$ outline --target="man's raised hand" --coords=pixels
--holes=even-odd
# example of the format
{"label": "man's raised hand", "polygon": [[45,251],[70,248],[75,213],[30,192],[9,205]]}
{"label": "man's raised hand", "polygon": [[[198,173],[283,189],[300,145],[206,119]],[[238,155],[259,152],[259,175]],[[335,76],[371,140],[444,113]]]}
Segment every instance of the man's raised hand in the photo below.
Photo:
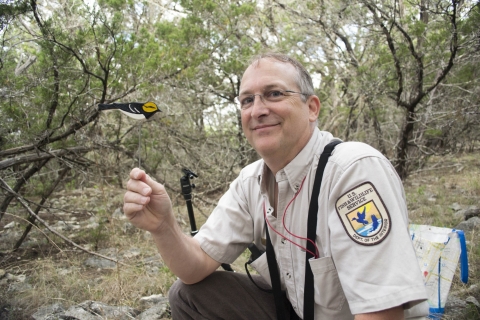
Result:
{"label": "man's raised hand", "polygon": [[174,220],[171,201],[163,185],[155,181],[142,170],[138,168],[134,168],[130,173],[130,178],[127,183],[127,190],[124,196],[124,213],[131,223],[138,228],[154,233],[160,232],[162,225],[169,220]]}

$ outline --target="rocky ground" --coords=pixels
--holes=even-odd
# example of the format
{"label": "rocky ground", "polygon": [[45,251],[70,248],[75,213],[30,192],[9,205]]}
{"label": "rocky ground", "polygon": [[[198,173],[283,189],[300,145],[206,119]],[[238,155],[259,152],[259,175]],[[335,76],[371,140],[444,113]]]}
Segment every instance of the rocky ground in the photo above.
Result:
{"label": "rocky ground", "polygon": [[[18,250],[10,251],[25,228],[24,211],[20,206],[15,207],[15,213],[7,214],[0,224],[0,319],[20,320],[25,319],[45,320],[62,319],[94,320],[107,319],[170,319],[167,299],[168,289],[175,279],[162,262],[149,235],[132,227],[124,218],[121,210],[123,189],[106,188],[85,188],[81,190],[61,191],[55,195],[48,210],[43,208],[39,214],[49,227],[40,224],[34,228]],[[480,166],[476,165],[457,171],[457,167],[441,173],[445,180],[434,170],[414,175],[405,183],[412,222],[444,226],[465,230],[470,258],[470,280],[468,284],[461,283],[456,274],[448,299],[443,319],[480,319],[480,297],[479,276],[480,254],[478,234],[480,230],[480,180],[473,179],[480,171]],[[174,199],[178,220],[188,234],[189,223],[182,199]],[[236,271],[243,272],[243,262],[248,257],[245,253],[233,266]],[[53,229],[67,237],[76,247],[51,234],[49,228]],[[443,209],[440,218],[428,212],[432,211],[436,214]],[[198,208],[207,213],[211,208]],[[451,197],[443,196],[448,191]],[[203,218],[199,216],[198,225]]]}

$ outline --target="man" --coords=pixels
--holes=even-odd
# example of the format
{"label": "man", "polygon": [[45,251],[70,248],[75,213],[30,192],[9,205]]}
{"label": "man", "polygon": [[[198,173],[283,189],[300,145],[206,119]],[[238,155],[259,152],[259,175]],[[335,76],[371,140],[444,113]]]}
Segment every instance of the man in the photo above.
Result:
{"label": "man", "polygon": [[[276,319],[274,297],[256,287],[269,288],[270,280],[265,254],[251,264],[261,276],[253,276],[254,283],[243,273],[215,271],[222,263],[232,263],[252,241],[264,250],[267,228],[274,248],[282,285],[293,310],[286,308],[287,313],[294,312],[303,319],[306,237],[308,208],[319,157],[326,145],[335,138],[329,133],[319,131],[316,126],[321,102],[314,94],[312,80],[302,65],[295,60],[281,54],[267,54],[255,58],[243,74],[238,100],[241,110],[242,128],[247,139],[262,159],[244,168],[195,237],[186,236],[175,221],[170,200],[164,188],[139,169],[132,169],[125,196],[124,212],[132,224],[150,232],[165,263],[179,279],[170,290],[169,296],[174,319]],[[388,160],[374,149],[362,143],[349,142],[338,145],[331,156],[325,169],[319,199],[314,258],[308,261],[315,277],[315,319],[403,319],[414,304],[419,310],[415,316],[425,315],[426,292],[408,232],[408,222],[404,191],[400,180]]]}

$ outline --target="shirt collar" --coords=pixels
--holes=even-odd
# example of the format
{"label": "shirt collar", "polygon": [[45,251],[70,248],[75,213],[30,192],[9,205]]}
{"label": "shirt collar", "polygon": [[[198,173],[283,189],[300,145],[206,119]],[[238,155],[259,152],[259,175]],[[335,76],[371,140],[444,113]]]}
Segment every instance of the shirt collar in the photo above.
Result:
{"label": "shirt collar", "polygon": [[[332,136],[330,133],[322,132],[316,127],[310,139],[304,148],[299,152],[295,158],[282,169],[278,171],[275,177],[276,182],[287,179],[294,193],[298,190],[303,180],[307,174],[311,166],[311,162],[315,159],[319,158],[314,156],[322,151],[325,144],[325,140],[330,140]],[[264,162],[262,176],[260,178],[262,192],[265,192],[269,187],[265,184],[268,183],[266,177],[270,174],[272,174],[270,170]],[[323,139],[328,138],[330,139]]]}

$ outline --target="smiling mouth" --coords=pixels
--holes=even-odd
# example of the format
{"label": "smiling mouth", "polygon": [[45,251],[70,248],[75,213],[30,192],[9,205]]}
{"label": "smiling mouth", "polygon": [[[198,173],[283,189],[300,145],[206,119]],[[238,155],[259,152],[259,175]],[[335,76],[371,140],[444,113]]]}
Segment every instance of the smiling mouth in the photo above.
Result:
{"label": "smiling mouth", "polygon": [[267,125],[260,125],[253,128],[252,130],[259,130],[272,127],[279,125],[280,124],[271,124]]}

